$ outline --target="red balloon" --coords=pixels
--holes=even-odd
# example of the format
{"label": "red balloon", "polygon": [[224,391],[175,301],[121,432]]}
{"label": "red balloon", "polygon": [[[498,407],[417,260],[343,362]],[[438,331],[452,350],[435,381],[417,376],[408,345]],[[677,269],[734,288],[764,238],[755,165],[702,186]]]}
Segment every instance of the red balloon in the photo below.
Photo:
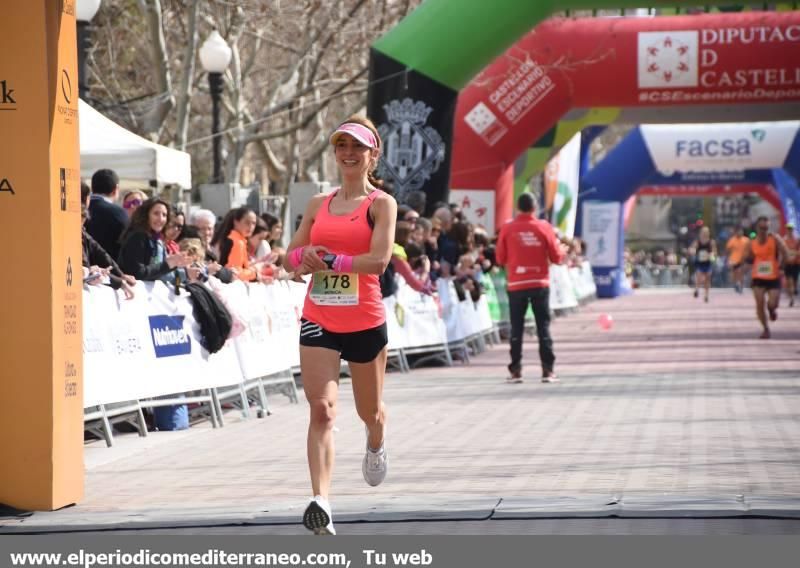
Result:
{"label": "red balloon", "polygon": [[607,331],[611,329],[613,325],[613,319],[611,315],[607,314],[601,314],[598,319],[598,324],[600,328]]}

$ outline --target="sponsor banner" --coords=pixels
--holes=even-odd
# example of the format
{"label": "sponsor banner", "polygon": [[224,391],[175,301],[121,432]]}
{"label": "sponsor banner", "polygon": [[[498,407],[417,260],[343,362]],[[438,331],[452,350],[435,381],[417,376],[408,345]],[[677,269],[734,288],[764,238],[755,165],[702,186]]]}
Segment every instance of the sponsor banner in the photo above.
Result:
{"label": "sponsor banner", "polygon": [[564,235],[570,238],[574,236],[577,211],[578,191],[579,185],[581,134],[577,133],[550,162],[547,167],[546,185],[545,187],[547,195],[552,195],[552,212],[551,223]]}
{"label": "sponsor banner", "polygon": [[608,202],[588,201],[583,204],[582,237],[586,245],[588,259],[593,268],[616,267],[619,263],[619,248],[620,214],[621,204],[617,202]]}
{"label": "sponsor banner", "polygon": [[427,196],[427,215],[431,214],[433,205],[439,201],[448,201],[448,195],[453,121],[457,92],[413,70],[382,53],[373,49],[371,53],[369,82],[372,86],[369,91],[367,105],[368,115],[377,126],[384,146],[378,169],[378,176],[389,184],[398,202],[403,203],[411,191],[424,191]]}
{"label": "sponsor banner", "polygon": [[151,336],[156,358],[168,357],[191,354],[192,343],[190,335],[184,327],[184,320],[183,316],[171,316],[161,314],[148,317],[150,326]]}
{"label": "sponsor banner", "polygon": [[676,172],[711,172],[740,171],[748,169],[769,169],[783,166],[800,127],[800,121],[745,123],[703,125],[693,124],[661,125],[644,125],[640,127],[645,143],[655,165],[662,174],[670,175]]}
{"label": "sponsor banner", "polygon": [[450,192],[449,202],[458,204],[468,221],[474,225],[484,227],[489,235],[494,235],[495,229],[495,190],[475,190],[453,189]]}

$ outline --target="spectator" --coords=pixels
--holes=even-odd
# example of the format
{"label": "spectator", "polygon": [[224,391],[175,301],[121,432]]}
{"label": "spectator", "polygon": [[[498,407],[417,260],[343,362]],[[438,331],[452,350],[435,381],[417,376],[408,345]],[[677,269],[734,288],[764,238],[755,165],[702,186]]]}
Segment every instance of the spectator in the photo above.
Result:
{"label": "spectator", "polygon": [[423,282],[430,290],[432,285],[430,281],[430,274],[431,266],[430,261],[424,253],[424,249],[417,244],[412,242],[405,246],[405,252],[407,257],[407,261],[414,273],[418,281]]}
{"label": "spectator", "polygon": [[119,192],[119,179],[116,173],[109,169],[101,169],[94,173],[91,182],[92,193],[89,206],[89,217],[86,227],[88,233],[105,250],[115,259],[119,255],[121,235],[128,225],[129,217],[123,208],[114,202]]}
{"label": "spectator", "polygon": [[430,232],[426,237],[424,243],[425,253],[431,261],[432,265],[432,269],[436,274],[439,270],[438,263],[439,265],[440,256],[438,246],[438,240],[441,235],[441,221],[435,217],[430,220]]}
{"label": "spectator", "polygon": [[438,238],[437,244],[439,260],[441,265],[440,270],[442,276],[451,276],[458,261],[459,254],[458,251],[458,244],[449,234],[453,226],[453,215],[448,207],[441,207],[434,212],[434,218],[439,220],[441,227],[441,232]]}
{"label": "spectator", "polygon": [[[231,283],[234,279],[234,274],[228,269],[222,266],[219,262],[219,258],[212,248],[211,243],[214,233],[216,221],[216,217],[213,212],[207,209],[200,209],[193,212],[191,216],[191,225],[184,228],[184,236],[189,237],[196,237],[200,238],[205,254],[205,264],[208,270],[208,274],[216,277],[224,283]],[[196,233],[190,230],[194,226]]]}
{"label": "spectator", "polygon": [[234,274],[228,269],[221,266],[216,255],[208,246],[208,244],[199,230],[194,225],[187,225],[184,229],[179,246],[184,240],[191,239],[198,239],[204,255],[202,264],[205,268],[208,276],[214,276],[224,283],[231,283],[234,279]]}
{"label": "spectator", "polygon": [[424,249],[425,240],[430,236],[432,225],[429,219],[420,217],[416,221],[414,228],[410,237],[410,241],[416,244]]}
{"label": "spectator", "polygon": [[413,229],[417,221],[420,217],[419,213],[413,209],[409,208],[403,215],[403,219],[411,224]]}
{"label": "spectator", "polygon": [[260,276],[259,280],[267,283],[271,283],[276,273],[276,268],[273,263],[273,255],[270,251],[270,247],[267,241],[270,235],[267,225],[262,218],[256,218],[256,225],[251,236],[247,238],[248,248],[248,255],[251,266],[258,272]]}
{"label": "spectator", "polygon": [[[391,262],[394,272],[399,273],[401,276],[412,289],[418,292],[431,295],[432,291],[429,278],[421,279],[415,272],[409,263],[405,248],[408,244],[411,231],[411,225],[406,221],[397,221],[395,229],[395,240],[392,251]],[[428,264],[426,273],[430,271],[430,267]]]}
{"label": "spectator", "polygon": [[184,254],[188,260],[191,267],[198,269],[198,271],[187,271],[188,282],[204,282],[208,280],[209,273],[205,263],[205,250],[200,238],[190,237],[185,237],[180,240],[179,245],[179,251]]}
{"label": "spectator", "polygon": [[424,214],[426,207],[427,195],[424,191],[416,190],[408,193],[406,197],[406,204],[420,215]]}
{"label": "spectator", "polygon": [[270,248],[268,242],[270,232],[266,223],[262,219],[257,217],[255,226],[252,233],[247,239],[247,245],[248,256],[251,263],[261,262],[270,256]]}
{"label": "spectator", "polygon": [[[127,299],[132,299],[134,295],[133,287],[136,280],[131,276],[124,274],[116,263],[100,245],[87,233],[86,229],[82,226],[82,264],[85,269],[84,279],[93,276],[87,283],[94,285],[101,285],[106,276],[109,280],[109,285],[115,289],[122,289]],[[81,183],[81,201],[82,219],[84,226],[89,217],[88,209],[91,190],[85,183]]]}
{"label": "spectator", "polygon": [[280,219],[276,216],[266,212],[261,215],[262,220],[266,223],[269,232],[268,243],[271,247],[282,246],[283,225]]}
{"label": "spectator", "polygon": [[208,252],[212,238],[213,238],[216,221],[216,217],[213,212],[207,209],[198,209],[191,214],[190,221],[190,225],[196,227],[204,247]]}
{"label": "spectator", "polygon": [[180,252],[180,248],[178,244],[185,225],[185,215],[181,212],[173,210],[172,214],[168,223],[164,230],[164,237],[165,245],[168,254],[176,254]]}
{"label": "spectator", "polygon": [[285,255],[285,249],[282,244],[283,228],[283,224],[279,218],[269,213],[264,212],[260,217],[266,222],[269,232],[269,236],[266,242],[269,246],[269,251],[274,254],[272,261],[275,265],[279,267],[283,266],[283,262]]}
{"label": "spectator", "polygon": [[131,274],[138,280],[151,281],[158,280],[173,283],[175,279],[174,269],[183,268],[189,265],[189,260],[183,253],[168,254],[163,239],[163,230],[170,220],[170,205],[159,198],[149,198],[138,208],[131,219],[131,223],[123,235],[119,261],[120,266],[124,272]]}
{"label": "spectator", "polygon": [[125,193],[122,200],[122,206],[129,218],[132,216],[135,211],[147,198],[145,194],[138,190],[133,190]]}
{"label": "spectator", "polygon": [[234,272],[239,279],[248,282],[257,281],[259,277],[258,273],[250,264],[247,246],[247,240],[252,234],[256,226],[256,213],[247,207],[241,207],[231,211],[226,215],[212,240],[212,246],[218,246],[221,264]]}

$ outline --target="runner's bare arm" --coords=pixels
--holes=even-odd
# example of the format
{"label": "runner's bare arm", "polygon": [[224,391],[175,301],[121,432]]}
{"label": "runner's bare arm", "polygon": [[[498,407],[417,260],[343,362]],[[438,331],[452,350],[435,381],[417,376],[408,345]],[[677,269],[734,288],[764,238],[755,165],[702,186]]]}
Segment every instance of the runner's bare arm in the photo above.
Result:
{"label": "runner's bare arm", "polygon": [[372,238],[369,253],[354,257],[352,271],[357,273],[374,274],[382,274],[390,261],[394,240],[397,211],[397,203],[390,195],[384,194],[375,199],[369,209],[374,222]]}
{"label": "runner's bare arm", "polygon": [[776,234],[772,234],[775,239],[782,257],[782,261],[795,258],[795,253],[789,249],[782,238]]}
{"label": "runner's bare arm", "polygon": [[294,235],[286,253],[286,262],[290,269],[295,269],[299,267],[292,265],[292,251],[297,248],[306,246],[310,244],[310,234],[316,213],[321,205],[325,200],[327,195],[323,194],[319,194],[312,197],[307,206],[300,225]]}

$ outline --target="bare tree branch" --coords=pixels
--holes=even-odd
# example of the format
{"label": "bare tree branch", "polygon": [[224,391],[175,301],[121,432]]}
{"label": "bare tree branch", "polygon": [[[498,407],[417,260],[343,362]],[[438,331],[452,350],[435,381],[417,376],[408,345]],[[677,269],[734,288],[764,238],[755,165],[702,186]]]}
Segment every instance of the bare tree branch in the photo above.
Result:
{"label": "bare tree branch", "polygon": [[142,122],[141,128],[144,133],[157,136],[167,115],[176,103],[172,90],[171,74],[168,62],[167,50],[163,27],[163,15],[161,0],[139,0],[139,4],[145,17],[150,35],[151,53],[153,66],[155,70],[155,79],[158,93],[165,95],[158,98],[151,111],[146,114]]}
{"label": "bare tree branch", "polygon": [[192,85],[192,80],[194,76],[197,47],[199,42],[198,25],[198,16],[201,0],[191,0],[188,21],[188,40],[184,57],[180,89],[178,98],[176,136],[176,145],[180,150],[185,150],[189,124],[189,115],[191,111]]}

